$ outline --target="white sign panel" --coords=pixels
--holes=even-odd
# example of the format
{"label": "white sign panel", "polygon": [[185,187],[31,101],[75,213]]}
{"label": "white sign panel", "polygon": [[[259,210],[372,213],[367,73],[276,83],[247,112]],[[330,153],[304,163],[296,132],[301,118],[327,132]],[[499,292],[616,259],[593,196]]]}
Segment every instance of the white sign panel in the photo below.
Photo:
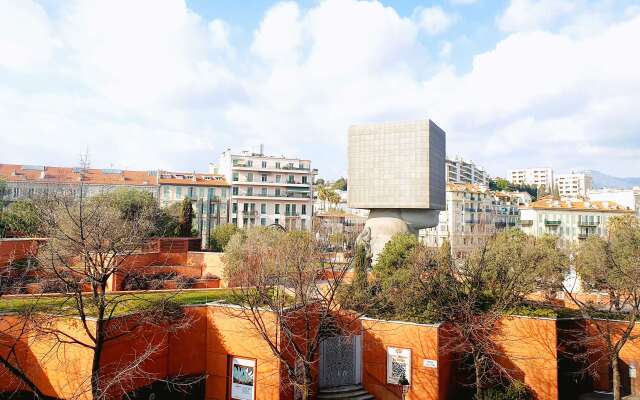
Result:
{"label": "white sign panel", "polygon": [[397,384],[401,377],[404,376],[411,383],[411,350],[391,347],[387,348],[387,383],[393,384]]}
{"label": "white sign panel", "polygon": [[437,368],[438,365],[437,360],[428,359],[424,359],[423,362],[423,366],[429,368]]}
{"label": "white sign panel", "polygon": [[634,365],[630,365],[629,368],[629,377],[632,378],[636,378],[637,376],[637,371],[635,366]]}
{"label": "white sign panel", "polygon": [[232,362],[232,373],[231,398],[235,400],[254,400],[255,386],[255,361],[251,360],[233,357]]}

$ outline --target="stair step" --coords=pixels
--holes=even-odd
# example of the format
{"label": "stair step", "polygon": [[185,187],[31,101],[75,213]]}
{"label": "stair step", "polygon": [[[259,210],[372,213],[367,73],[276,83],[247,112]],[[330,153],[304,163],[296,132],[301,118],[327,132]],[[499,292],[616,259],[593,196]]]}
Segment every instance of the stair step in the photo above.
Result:
{"label": "stair step", "polygon": [[318,399],[329,400],[375,400],[375,397],[372,395],[367,393],[367,394],[356,395],[348,397],[322,397],[318,396]]}
{"label": "stair step", "polygon": [[323,388],[318,391],[322,394],[327,393],[335,393],[346,392],[356,390],[360,390],[364,389],[362,385],[348,385],[344,386],[339,386],[333,387]]}
{"label": "stair step", "polygon": [[351,399],[354,397],[359,396],[368,395],[368,392],[364,389],[360,390],[356,390],[344,392],[326,393],[318,393],[318,400],[333,399]]}

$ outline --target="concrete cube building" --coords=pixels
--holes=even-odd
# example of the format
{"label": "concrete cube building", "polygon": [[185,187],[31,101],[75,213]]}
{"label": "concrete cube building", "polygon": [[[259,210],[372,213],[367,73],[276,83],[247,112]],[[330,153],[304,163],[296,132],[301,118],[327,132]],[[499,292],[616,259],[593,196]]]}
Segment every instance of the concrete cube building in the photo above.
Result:
{"label": "concrete cube building", "polygon": [[374,261],[388,240],[395,234],[404,232],[417,234],[418,230],[436,226],[438,222],[439,211],[445,209],[446,194],[445,181],[446,133],[431,120],[421,120],[412,122],[370,124],[353,126],[349,129],[348,140],[348,189],[349,207],[369,209],[370,213],[364,229],[358,239],[359,244],[364,245]]}
{"label": "concrete cube building", "polygon": [[445,204],[445,132],[429,119],[411,122],[369,124],[352,126],[349,130],[348,147],[349,207],[369,209],[384,208],[399,208],[444,210]]}

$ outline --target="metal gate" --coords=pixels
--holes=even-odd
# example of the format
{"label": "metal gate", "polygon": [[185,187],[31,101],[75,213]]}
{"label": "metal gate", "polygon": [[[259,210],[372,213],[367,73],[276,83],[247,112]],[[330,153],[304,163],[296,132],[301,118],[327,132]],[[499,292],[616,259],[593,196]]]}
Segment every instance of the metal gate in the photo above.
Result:
{"label": "metal gate", "polygon": [[362,336],[338,336],[325,339],[320,343],[320,372],[319,387],[328,387],[361,384],[361,363],[362,353],[361,348]]}

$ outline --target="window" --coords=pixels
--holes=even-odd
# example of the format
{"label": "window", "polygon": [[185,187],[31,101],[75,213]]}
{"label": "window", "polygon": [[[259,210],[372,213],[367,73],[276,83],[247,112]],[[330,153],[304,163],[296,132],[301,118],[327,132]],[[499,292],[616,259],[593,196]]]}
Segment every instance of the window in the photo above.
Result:
{"label": "window", "polygon": [[280,204],[275,204],[275,214],[280,214]]}
{"label": "window", "polygon": [[291,207],[291,209],[292,215],[296,215],[296,204],[292,204]]}
{"label": "window", "polygon": [[208,191],[208,198],[210,199],[214,199],[215,195],[215,188],[209,188]]}
{"label": "window", "polygon": [[261,174],[261,182],[267,182],[267,174]]}
{"label": "window", "polygon": [[305,174],[303,177],[302,175],[302,182],[303,184],[307,184],[308,182],[308,178]]}
{"label": "window", "polygon": [[301,206],[301,213],[302,215],[306,215],[306,205],[304,204],[302,205]]}
{"label": "window", "polygon": [[253,182],[253,173],[249,172],[248,174],[247,172],[247,182]]}
{"label": "window", "polygon": [[280,162],[276,162],[275,165],[275,166],[277,169],[281,168],[281,164]]}
{"label": "window", "polygon": [[262,203],[260,207],[261,214],[266,214],[266,204]]}
{"label": "window", "polygon": [[247,188],[246,193],[247,196],[252,196],[253,194],[253,189],[254,188],[251,187]]}
{"label": "window", "polygon": [[279,218],[275,218],[275,224],[279,224]]}
{"label": "window", "polygon": [[266,196],[268,195],[267,190],[267,188],[262,188],[261,190],[261,194],[262,196]]}
{"label": "window", "polygon": [[170,196],[170,190],[169,186],[164,186],[163,189],[163,197],[165,198],[169,198]]}
{"label": "window", "polygon": [[275,195],[276,197],[280,197],[281,195],[281,190],[280,188],[276,188],[275,191]]}
{"label": "window", "polygon": [[237,182],[239,180],[239,176],[238,172],[233,172],[232,177],[232,181]]}
{"label": "window", "polygon": [[250,167],[254,166],[253,165],[253,161],[252,160],[248,160],[247,162],[247,166]]}
{"label": "window", "polygon": [[225,198],[226,196],[226,188],[220,188],[220,194],[221,198]]}
{"label": "window", "polygon": [[238,187],[233,187],[232,189],[232,193],[233,195],[237,195],[239,194]]}
{"label": "window", "polygon": [[182,197],[182,187],[176,187],[176,199],[181,199]]}
{"label": "window", "polygon": [[249,203],[244,203],[243,206],[243,212],[245,212],[245,213],[249,211]]}
{"label": "window", "polygon": [[290,210],[290,204],[286,204],[285,207],[285,215],[289,216],[291,211]]}
{"label": "window", "polygon": [[237,225],[237,218],[232,218],[232,224]]}
{"label": "window", "polygon": [[292,175],[288,175],[288,183],[294,183],[294,176]]}
{"label": "window", "polygon": [[266,161],[262,161],[261,166],[262,164],[262,168],[266,168],[267,167],[267,163]]}
{"label": "window", "polygon": [[280,183],[281,181],[281,175],[276,175],[276,183]]}
{"label": "window", "polygon": [[233,203],[232,206],[232,213],[237,213],[238,209],[238,205],[237,203]]}

